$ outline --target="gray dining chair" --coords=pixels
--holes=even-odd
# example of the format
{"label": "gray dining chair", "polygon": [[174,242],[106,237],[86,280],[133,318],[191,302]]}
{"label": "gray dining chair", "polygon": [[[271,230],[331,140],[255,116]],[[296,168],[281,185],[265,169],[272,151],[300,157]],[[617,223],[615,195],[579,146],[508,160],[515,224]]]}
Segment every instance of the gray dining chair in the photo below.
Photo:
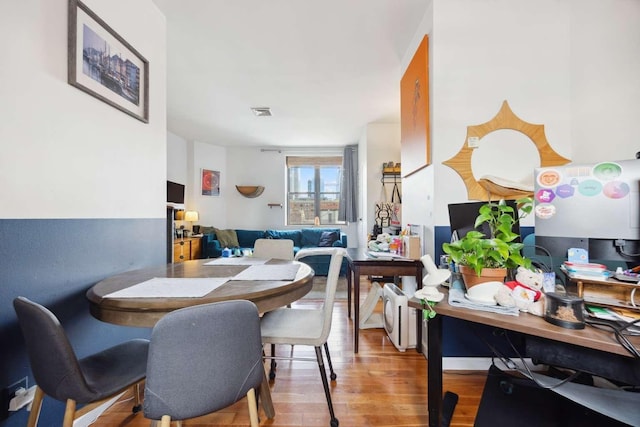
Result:
{"label": "gray dining chair", "polygon": [[[134,388],[134,413],[140,410],[140,386],[145,377],[149,341],[144,339],[133,339],[86,357],[78,359],[58,319],[50,310],[24,297],[16,297],[13,303],[24,338],[31,367],[37,387],[27,425],[33,427],[37,425],[43,399],[45,395],[66,403],[66,407],[62,427],[72,427],[73,421],[129,388]],[[85,404],[81,409],[76,410],[76,404]]]}
{"label": "gray dining chair", "polygon": [[246,300],[233,300],[222,302],[192,306],[171,312],[159,320],[152,330],[143,408],[145,417],[154,420],[161,420],[161,427],[168,427],[172,419],[181,421],[215,412],[247,397],[248,401],[251,426],[258,427],[258,415],[256,391],[265,377],[263,363],[259,313],[254,303]]}
{"label": "gray dining chair", "polygon": [[[315,359],[296,357],[265,356],[266,358],[277,359],[317,361],[331,418],[330,426],[335,427],[339,426],[339,422],[335,415],[332,403],[322,351],[324,346],[331,375],[331,380],[335,380],[336,376],[331,361],[327,341],[331,328],[333,309],[340,270],[345,250],[340,248],[327,248],[323,253],[331,256],[324,301],[321,307],[316,309],[292,308],[283,308],[268,312],[263,315],[261,322],[262,341],[271,345],[280,344],[314,346],[316,355]],[[320,254],[316,250],[313,254]],[[271,378],[275,377],[270,374]]]}
{"label": "gray dining chair", "polygon": [[273,259],[294,260],[294,248],[293,241],[289,239],[257,239],[255,242],[253,252],[253,258]]}

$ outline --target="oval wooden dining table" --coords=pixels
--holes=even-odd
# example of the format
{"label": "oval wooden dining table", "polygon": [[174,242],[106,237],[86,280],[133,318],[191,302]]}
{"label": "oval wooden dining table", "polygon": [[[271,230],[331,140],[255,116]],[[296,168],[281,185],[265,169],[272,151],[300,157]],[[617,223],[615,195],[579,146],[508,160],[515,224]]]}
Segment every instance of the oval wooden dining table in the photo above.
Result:
{"label": "oval wooden dining table", "polygon": [[[93,316],[101,321],[120,325],[142,327],[153,327],[160,318],[171,311],[190,306],[230,300],[245,299],[255,303],[261,314],[287,305],[298,300],[308,293],[312,287],[314,272],[308,265],[297,261],[269,260],[262,265],[297,265],[298,269],[293,280],[235,280],[227,282],[203,296],[193,297],[147,297],[142,295],[134,297],[126,297],[110,296],[115,292],[124,290],[153,279],[164,278],[218,278],[233,277],[254,264],[239,264],[235,265],[213,264],[211,258],[164,265],[126,272],[109,277],[92,286],[86,294],[90,304],[90,311]],[[266,374],[260,392],[263,407],[268,418],[273,418],[275,414],[267,381]]]}
{"label": "oval wooden dining table", "polygon": [[225,265],[221,264],[207,265],[212,259],[202,259],[130,271],[109,277],[92,286],[86,294],[90,304],[90,312],[96,318],[105,322],[127,326],[152,327],[164,315],[174,310],[194,305],[238,299],[246,299],[255,303],[261,314],[287,305],[300,299],[311,290],[314,272],[308,265],[297,261],[269,260],[263,265],[286,264],[294,264],[299,266],[294,280],[248,280],[230,281],[201,297],[125,297],[109,296],[113,293],[155,278],[215,278],[232,277],[246,269],[250,264]]}

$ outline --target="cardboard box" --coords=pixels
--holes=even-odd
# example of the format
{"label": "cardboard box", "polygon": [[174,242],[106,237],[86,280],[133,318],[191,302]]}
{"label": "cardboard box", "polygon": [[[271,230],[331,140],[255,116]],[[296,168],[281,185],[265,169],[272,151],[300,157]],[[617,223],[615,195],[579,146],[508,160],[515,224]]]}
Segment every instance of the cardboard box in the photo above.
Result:
{"label": "cardboard box", "polygon": [[402,253],[404,257],[409,258],[414,260],[418,260],[421,258],[422,254],[420,238],[419,236],[403,236],[402,245]]}

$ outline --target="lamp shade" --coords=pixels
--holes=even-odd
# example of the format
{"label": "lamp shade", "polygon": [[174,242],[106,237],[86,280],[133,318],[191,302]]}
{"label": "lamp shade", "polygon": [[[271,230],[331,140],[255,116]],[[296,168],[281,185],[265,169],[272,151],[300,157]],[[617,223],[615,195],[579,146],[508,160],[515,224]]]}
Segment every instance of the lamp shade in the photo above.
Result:
{"label": "lamp shade", "polygon": [[199,220],[199,216],[197,211],[186,211],[184,216],[184,220],[190,222],[197,221]]}

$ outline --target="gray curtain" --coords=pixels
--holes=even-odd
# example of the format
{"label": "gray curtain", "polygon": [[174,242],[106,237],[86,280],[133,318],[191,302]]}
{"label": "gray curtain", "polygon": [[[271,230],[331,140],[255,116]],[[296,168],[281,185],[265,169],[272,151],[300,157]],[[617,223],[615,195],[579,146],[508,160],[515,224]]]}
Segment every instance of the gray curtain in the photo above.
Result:
{"label": "gray curtain", "polygon": [[338,218],[339,221],[353,222],[357,221],[358,215],[358,149],[357,145],[345,146],[343,157],[343,168]]}

